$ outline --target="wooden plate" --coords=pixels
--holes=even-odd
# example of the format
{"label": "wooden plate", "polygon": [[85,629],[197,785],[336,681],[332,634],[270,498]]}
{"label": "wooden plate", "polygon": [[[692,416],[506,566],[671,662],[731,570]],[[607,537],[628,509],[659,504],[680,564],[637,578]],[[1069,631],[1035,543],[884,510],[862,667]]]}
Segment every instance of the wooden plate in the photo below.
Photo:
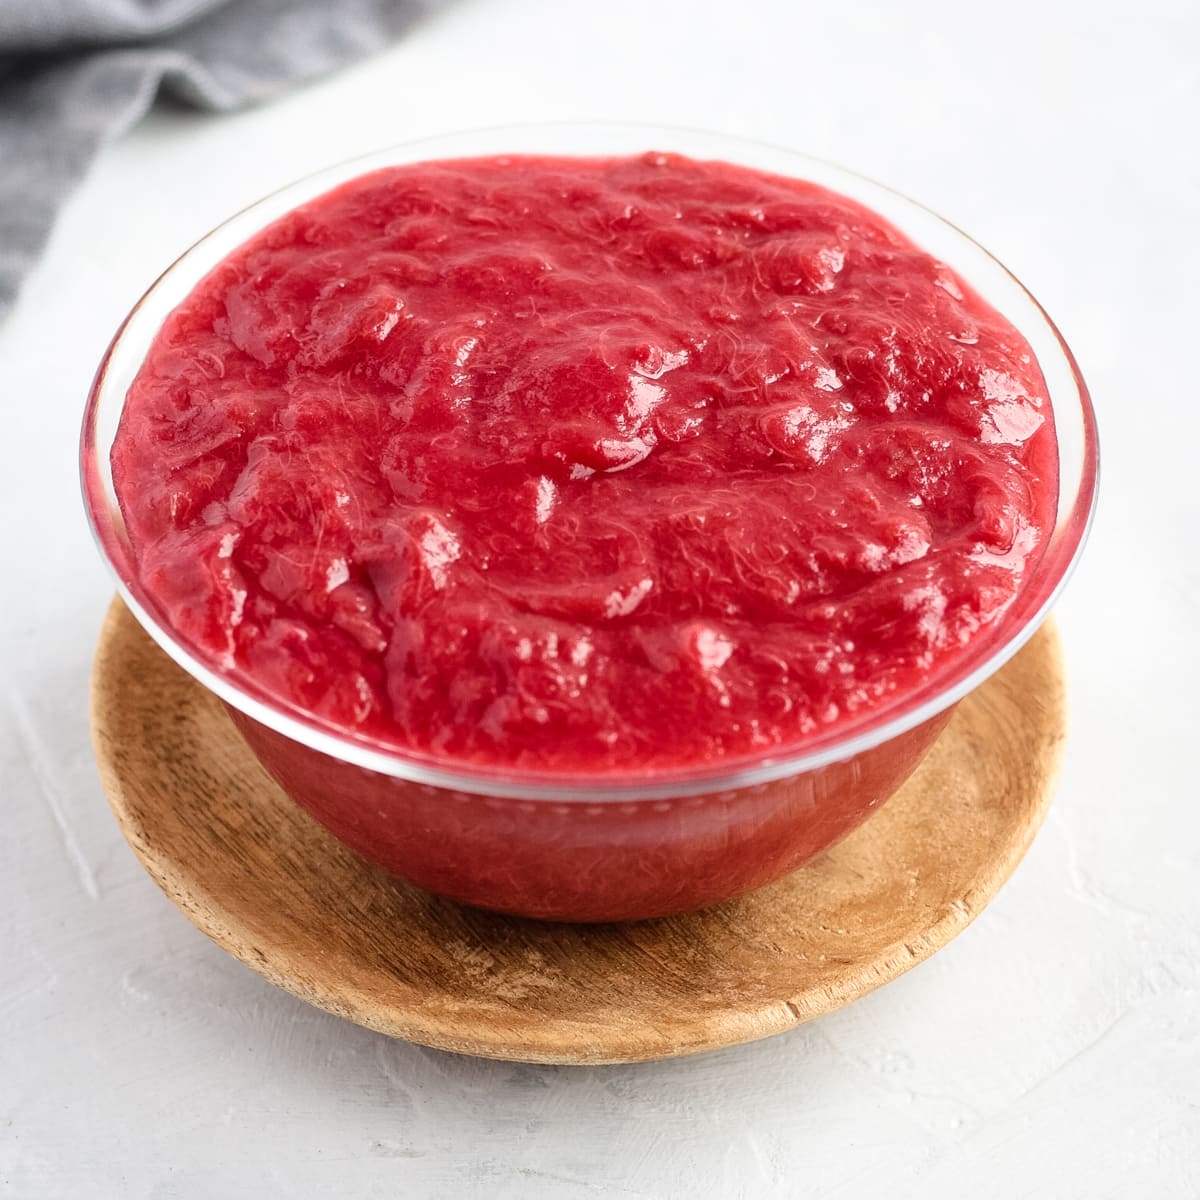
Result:
{"label": "wooden plate", "polygon": [[1012,662],[964,702],[920,769],[889,803],[832,851],[787,878],[738,901],[683,916],[625,925],[579,926],[533,922],[468,909],[415,889],[363,861],[295,806],[261,769],[216,700],[169,660],[116,600],[104,624],[93,673],[92,730],[103,784],[122,830],[150,875],[204,933],[268,979],[310,1003],[381,1032],[442,1049],[510,1060],[571,1064],[631,1062],[700,1052],[773,1035],[850,1002],[928,957],[968,924],[1003,884],[1026,850],[1050,803],[1065,731],[1063,678],[1057,636],[1046,626]]}

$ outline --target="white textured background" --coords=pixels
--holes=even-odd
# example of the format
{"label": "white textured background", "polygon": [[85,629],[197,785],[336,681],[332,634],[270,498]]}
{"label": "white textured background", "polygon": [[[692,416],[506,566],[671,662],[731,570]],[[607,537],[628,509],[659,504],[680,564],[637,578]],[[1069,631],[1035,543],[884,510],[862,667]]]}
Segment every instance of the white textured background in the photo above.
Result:
{"label": "white textured background", "polygon": [[[1194,2],[861,3],[460,0],[382,57],[262,110],[223,120],[164,111],[108,150],[65,214],[49,252],[0,335],[0,706],[0,1192],[18,1197],[712,1197],[1181,1198],[1200,1197],[1200,804],[1195,769],[1200,636],[1197,219],[1200,215],[1200,7]],[[300,1005],[215,949],[157,892],[117,833],[95,778],[84,711],[90,652],[111,588],[86,534],[75,483],[75,436],[89,377],[120,317],[164,264],[223,216],[280,183],[334,159],[414,136],[503,121],[608,116],[687,124],[775,140],[865,171],[929,203],[991,247],[1042,299],[1075,349],[1095,394],[1106,454],[1100,520],[1084,564],[1059,610],[1072,680],[1074,728],[1059,802],[1024,866],[977,924],[929,963],[845,1011],[765,1043],[671,1064],[585,1070],[524,1067],[464,1059],[389,1041]]]}

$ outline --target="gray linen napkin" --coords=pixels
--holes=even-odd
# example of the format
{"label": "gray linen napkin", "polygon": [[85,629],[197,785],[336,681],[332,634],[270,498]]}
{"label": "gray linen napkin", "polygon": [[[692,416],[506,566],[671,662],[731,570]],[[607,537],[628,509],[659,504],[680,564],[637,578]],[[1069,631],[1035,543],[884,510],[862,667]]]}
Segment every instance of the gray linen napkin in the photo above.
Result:
{"label": "gray linen napkin", "polygon": [[43,248],[61,204],[86,171],[103,142],[122,133],[143,116],[159,93],[204,110],[225,111],[266,99],[290,83],[319,75],[388,44],[429,7],[429,0],[0,0],[0,319],[13,304],[22,279]]}

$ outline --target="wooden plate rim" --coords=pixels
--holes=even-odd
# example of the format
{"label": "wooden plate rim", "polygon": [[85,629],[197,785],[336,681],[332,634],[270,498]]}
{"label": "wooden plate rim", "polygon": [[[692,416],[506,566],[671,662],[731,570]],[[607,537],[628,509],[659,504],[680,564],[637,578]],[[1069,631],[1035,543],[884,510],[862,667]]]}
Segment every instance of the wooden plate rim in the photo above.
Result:
{"label": "wooden plate rim", "polygon": [[553,1019],[540,1027],[540,1043],[516,1045],[502,1027],[467,1027],[462,1020],[445,1019],[432,1012],[382,1012],[369,995],[345,981],[323,981],[311,971],[311,955],[294,954],[284,945],[263,949],[260,938],[228,906],[220,894],[204,890],[202,874],[183,869],[136,818],[130,807],[125,776],[114,752],[113,722],[104,699],[105,683],[123,639],[131,634],[147,637],[118,596],[110,606],[102,626],[91,679],[90,704],[93,743],[103,789],[120,828],[143,867],[178,908],[212,941],[274,984],[309,1004],[386,1035],[447,1051],[503,1060],[562,1065],[592,1065],[648,1061],[715,1050],[771,1036],[833,1011],[887,983],[932,955],[970,924],[1005,883],[1023,857],[1046,816],[1056,787],[1065,739],[1065,699],[1061,645],[1056,626],[1049,620],[1021,653],[1040,655],[1048,692],[1041,741],[1045,759],[1033,775],[1040,781],[1018,835],[1005,841],[968,889],[942,916],[904,940],[846,970],[833,986],[814,989],[755,1008],[729,1008],[697,1023],[688,1036],[661,1040],[613,1027],[598,1039],[593,1028]]}

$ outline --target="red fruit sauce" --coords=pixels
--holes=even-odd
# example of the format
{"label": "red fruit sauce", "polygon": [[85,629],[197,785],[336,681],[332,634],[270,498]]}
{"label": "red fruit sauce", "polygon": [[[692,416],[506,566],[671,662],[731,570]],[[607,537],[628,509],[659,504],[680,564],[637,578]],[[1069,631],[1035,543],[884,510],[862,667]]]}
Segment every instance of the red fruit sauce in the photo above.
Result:
{"label": "red fruit sauce", "polygon": [[489,158],[392,167],[356,179],[282,217],[220,263],[168,318],[131,387],[112,452],[113,476],[143,585],[167,622],[210,663],[334,725],[389,747],[458,762],[556,772],[659,771],[786,749],[855,722],[936,679],[1000,622],[1055,520],[1056,442],[1044,381],[1024,338],[948,270],[860,204],[808,183],[669,154],[623,159]]}

